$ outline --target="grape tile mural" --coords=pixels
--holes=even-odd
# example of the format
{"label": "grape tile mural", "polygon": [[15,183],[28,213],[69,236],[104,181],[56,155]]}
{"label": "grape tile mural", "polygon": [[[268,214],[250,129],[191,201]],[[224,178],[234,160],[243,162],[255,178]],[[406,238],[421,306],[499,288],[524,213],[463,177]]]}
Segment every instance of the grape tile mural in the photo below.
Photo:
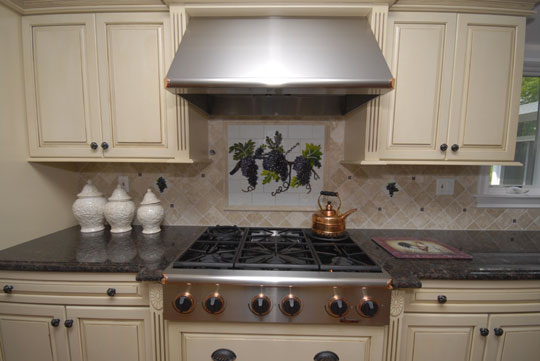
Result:
{"label": "grape tile mural", "polygon": [[283,207],[313,207],[322,188],[325,134],[325,125],[239,125],[229,124],[228,129],[228,206]]}

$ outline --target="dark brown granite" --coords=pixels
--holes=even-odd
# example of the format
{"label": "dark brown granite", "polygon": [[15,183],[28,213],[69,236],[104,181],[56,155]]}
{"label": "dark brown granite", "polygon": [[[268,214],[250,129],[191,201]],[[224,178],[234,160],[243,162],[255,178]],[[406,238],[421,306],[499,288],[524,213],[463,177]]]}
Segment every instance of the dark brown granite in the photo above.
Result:
{"label": "dark brown granite", "polygon": [[117,234],[111,234],[109,230],[91,233],[80,233],[80,227],[76,226],[0,251],[0,270],[36,271],[85,272],[130,272],[137,273],[137,280],[144,281],[159,281],[161,277],[161,272],[173,261],[203,232],[206,227],[190,226],[162,226],[162,232],[151,235],[143,235],[141,226],[134,226],[133,231]]}
{"label": "dark brown granite", "polygon": [[[469,231],[421,230],[348,230],[350,235],[371,258],[391,275],[394,287],[399,288],[421,287],[421,280],[523,280],[540,279],[540,231]],[[381,247],[372,241],[372,237],[415,237],[436,239],[456,248],[472,256],[472,260],[420,259],[397,259]]]}
{"label": "dark brown granite", "polygon": [[[367,230],[349,229],[349,234],[372,259],[389,273],[396,288],[421,287],[421,280],[521,280],[540,279],[540,232],[530,231],[469,231],[415,230]],[[137,281],[159,281],[163,270],[183,252],[205,230],[205,226],[163,226],[160,233],[153,235],[143,235],[138,225],[130,232],[119,234],[112,234],[107,230],[94,233],[82,234],[76,226],[0,251],[0,270],[90,272],[130,272],[137,273]],[[473,260],[415,259],[398,259],[372,241],[372,237],[415,237],[436,239],[467,253],[472,256]]]}

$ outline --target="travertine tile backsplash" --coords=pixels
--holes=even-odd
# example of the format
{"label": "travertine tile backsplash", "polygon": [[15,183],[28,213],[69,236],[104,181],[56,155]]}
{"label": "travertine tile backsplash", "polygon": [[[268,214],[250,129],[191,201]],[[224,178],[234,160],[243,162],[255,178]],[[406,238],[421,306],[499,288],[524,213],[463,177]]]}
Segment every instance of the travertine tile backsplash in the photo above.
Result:
{"label": "travertine tile backsplash", "polygon": [[[540,209],[477,209],[474,195],[477,190],[478,166],[344,166],[339,163],[343,153],[344,121],[326,121],[327,129],[325,160],[325,189],[339,192],[344,201],[342,209],[359,208],[347,220],[347,228],[392,228],[441,229],[540,230]],[[128,175],[130,180],[130,194],[138,206],[147,187],[152,187],[162,201],[166,213],[165,224],[178,225],[200,225],[233,224],[245,226],[311,227],[311,212],[255,211],[227,210],[227,121],[213,120],[209,122],[209,149],[215,150],[215,155],[211,155],[212,162],[208,164],[179,165],[173,164],[143,164],[87,163],[80,166],[80,188],[90,178],[106,196],[110,196],[116,184],[119,175]],[[451,177],[456,179],[454,196],[435,196],[436,178]],[[168,187],[161,195],[154,184],[160,176],[166,179]],[[397,182],[398,192],[390,198],[385,186],[392,181]]]}

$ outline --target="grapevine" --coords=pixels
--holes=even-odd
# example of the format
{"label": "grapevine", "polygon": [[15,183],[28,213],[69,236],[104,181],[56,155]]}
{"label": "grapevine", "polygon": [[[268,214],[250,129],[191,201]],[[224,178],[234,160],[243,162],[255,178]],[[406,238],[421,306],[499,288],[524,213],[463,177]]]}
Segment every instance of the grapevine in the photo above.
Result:
{"label": "grapevine", "polygon": [[[311,190],[310,182],[312,177],[316,180],[320,178],[313,168],[320,168],[322,156],[321,146],[307,143],[303,151],[301,156],[296,157],[294,161],[288,161],[287,156],[293,149],[301,144],[297,143],[285,152],[282,143],[283,138],[281,133],[276,131],[273,138],[266,136],[265,143],[255,149],[255,144],[251,139],[244,143],[236,143],[229,148],[229,153],[233,153],[233,159],[237,161],[235,167],[230,171],[230,175],[234,175],[240,169],[242,174],[247,179],[249,187],[242,191],[247,192],[255,190],[258,180],[258,176],[259,166],[256,161],[262,161],[262,183],[267,184],[274,181],[283,183],[272,193],[273,196],[286,191],[291,187],[296,188],[301,186],[305,187],[309,194]],[[292,176],[293,169],[296,173],[296,176]]]}

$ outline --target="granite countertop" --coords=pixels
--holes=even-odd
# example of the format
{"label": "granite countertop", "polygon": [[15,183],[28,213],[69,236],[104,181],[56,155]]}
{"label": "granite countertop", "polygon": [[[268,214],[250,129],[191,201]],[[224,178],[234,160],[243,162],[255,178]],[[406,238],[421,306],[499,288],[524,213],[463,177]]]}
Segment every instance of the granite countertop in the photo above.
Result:
{"label": "granite countertop", "polygon": [[[540,280],[540,231],[462,231],[428,230],[360,230],[348,230],[350,235],[371,258],[391,275],[394,287],[401,288],[421,287],[421,280],[529,280],[533,279]],[[397,259],[384,249],[372,241],[372,237],[413,237],[434,239],[440,241],[472,256],[472,260],[458,259]]]}
{"label": "granite countertop", "polygon": [[[421,287],[421,280],[521,280],[540,279],[540,231],[469,231],[415,230],[371,230],[349,229],[349,234],[372,259],[392,276],[394,287],[399,288]],[[181,254],[207,228],[204,226],[162,226],[162,232],[152,235],[143,235],[141,226],[134,226],[132,231],[119,234],[111,234],[108,229],[100,232],[81,234],[78,225],[64,230],[0,251],[0,270],[88,272],[128,272],[137,273],[137,281],[159,281],[163,270]],[[372,237],[412,237],[436,239],[471,255],[473,260],[423,259],[398,259],[372,241]]]}
{"label": "granite countertop", "polygon": [[159,281],[161,277],[161,272],[185,250],[207,228],[202,226],[163,226],[160,233],[150,235],[142,234],[142,226],[134,226],[132,231],[118,234],[111,234],[108,228],[103,231],[90,233],[81,233],[79,225],[0,251],[0,270],[37,271],[94,272],[130,272],[137,273],[137,281]]}

